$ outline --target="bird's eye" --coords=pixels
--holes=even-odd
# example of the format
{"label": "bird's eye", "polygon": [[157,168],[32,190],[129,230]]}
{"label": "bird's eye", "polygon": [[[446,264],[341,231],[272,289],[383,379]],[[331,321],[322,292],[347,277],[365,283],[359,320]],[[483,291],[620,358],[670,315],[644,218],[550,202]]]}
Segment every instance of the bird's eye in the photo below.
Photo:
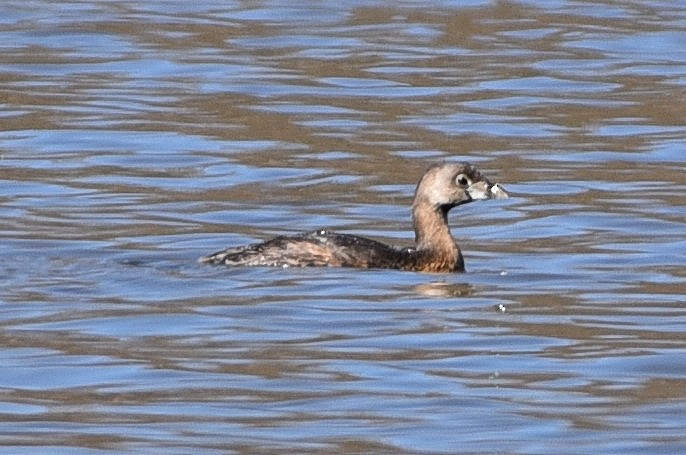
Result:
{"label": "bird's eye", "polygon": [[455,181],[458,185],[463,186],[468,186],[472,183],[470,178],[464,174],[460,174],[455,177]]}

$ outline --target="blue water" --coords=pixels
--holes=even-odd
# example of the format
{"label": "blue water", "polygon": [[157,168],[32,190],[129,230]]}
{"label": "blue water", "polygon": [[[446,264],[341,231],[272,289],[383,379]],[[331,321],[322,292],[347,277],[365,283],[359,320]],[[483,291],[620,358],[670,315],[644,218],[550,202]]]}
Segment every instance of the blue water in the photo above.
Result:
{"label": "blue water", "polygon": [[[5,2],[0,9],[0,209],[0,361],[0,444],[2,453],[446,453],[626,453],[669,454],[686,451],[684,408],[686,401],[686,236],[686,166],[683,97],[686,79],[686,7],[675,1],[620,5],[610,2],[374,2],[202,2]],[[227,268],[199,265],[196,258],[225,247],[325,227],[405,246],[413,242],[409,210],[416,181],[431,163],[470,160],[513,195],[509,200],[484,201],[455,208],[449,220],[465,255],[467,274],[443,275],[378,270]]]}

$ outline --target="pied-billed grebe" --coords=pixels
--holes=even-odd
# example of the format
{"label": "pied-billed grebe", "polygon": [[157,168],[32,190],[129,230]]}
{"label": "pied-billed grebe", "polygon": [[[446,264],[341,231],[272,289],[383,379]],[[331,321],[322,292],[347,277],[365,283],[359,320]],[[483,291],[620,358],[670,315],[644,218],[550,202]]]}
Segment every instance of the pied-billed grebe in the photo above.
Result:
{"label": "pied-billed grebe", "polygon": [[397,248],[366,238],[324,230],[320,230],[293,236],[280,236],[268,241],[235,248],[230,248],[201,258],[199,262],[211,264],[223,264],[229,266],[333,266],[367,268],[383,268],[430,272],[464,272],[464,263],[460,249],[450,233],[447,218],[448,211],[456,206],[476,200],[495,198],[507,198],[508,194],[500,185],[492,183],[470,164],[437,164],[429,168],[418,183],[412,208],[412,212],[415,234],[415,247]]}

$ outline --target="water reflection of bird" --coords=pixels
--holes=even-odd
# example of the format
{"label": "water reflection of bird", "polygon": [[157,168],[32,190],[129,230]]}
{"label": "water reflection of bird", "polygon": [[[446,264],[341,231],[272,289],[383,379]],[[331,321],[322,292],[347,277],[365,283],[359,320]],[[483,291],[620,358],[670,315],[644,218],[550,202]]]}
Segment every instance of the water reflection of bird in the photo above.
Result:
{"label": "water reflection of bird", "polygon": [[450,232],[446,215],[453,207],[477,200],[508,198],[508,194],[499,184],[493,184],[471,164],[436,164],[429,168],[418,183],[412,208],[412,212],[415,234],[415,246],[408,248],[396,248],[367,238],[324,230],[319,230],[293,236],[280,236],[268,241],[224,250],[201,258],[200,263],[221,264],[229,266],[329,266],[397,269],[430,272],[464,272],[464,262],[460,249]]}

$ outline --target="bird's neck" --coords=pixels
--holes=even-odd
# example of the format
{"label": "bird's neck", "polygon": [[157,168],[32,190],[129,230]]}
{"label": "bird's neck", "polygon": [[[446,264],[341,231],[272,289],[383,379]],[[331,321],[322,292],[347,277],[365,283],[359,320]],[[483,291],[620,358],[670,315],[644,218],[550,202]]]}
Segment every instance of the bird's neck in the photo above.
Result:
{"label": "bird's neck", "polygon": [[447,218],[448,208],[431,206],[418,200],[413,206],[413,219],[415,234],[416,250],[433,251],[448,256],[457,258],[460,254],[459,248],[452,236],[449,228]]}

